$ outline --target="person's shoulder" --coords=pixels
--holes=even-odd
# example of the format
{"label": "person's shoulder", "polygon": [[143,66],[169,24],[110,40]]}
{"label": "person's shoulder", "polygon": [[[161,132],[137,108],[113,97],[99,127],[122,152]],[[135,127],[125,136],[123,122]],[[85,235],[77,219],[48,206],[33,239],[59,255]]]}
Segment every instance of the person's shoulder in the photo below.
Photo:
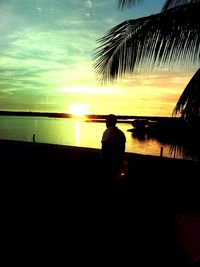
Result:
{"label": "person's shoulder", "polygon": [[125,135],[123,131],[117,127],[116,127],[121,134]]}
{"label": "person's shoulder", "polygon": [[121,129],[117,128],[118,132],[119,132],[120,136],[126,139],[125,135],[123,131]]}
{"label": "person's shoulder", "polygon": [[103,142],[104,141],[108,141],[109,137],[110,139],[110,133],[111,135],[110,130],[109,128],[108,128],[104,130],[101,141]]}

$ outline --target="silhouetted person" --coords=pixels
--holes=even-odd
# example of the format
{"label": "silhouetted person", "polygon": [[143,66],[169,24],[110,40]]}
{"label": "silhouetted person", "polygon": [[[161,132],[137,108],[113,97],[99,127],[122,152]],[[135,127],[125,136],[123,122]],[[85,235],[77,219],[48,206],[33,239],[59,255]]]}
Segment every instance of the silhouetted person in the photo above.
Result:
{"label": "silhouetted person", "polygon": [[117,178],[120,172],[123,162],[124,158],[125,148],[126,138],[124,133],[117,126],[116,128],[117,119],[115,115],[111,114],[107,116],[106,121],[106,125],[107,129],[104,131],[101,142],[102,143],[101,152],[101,158],[103,166],[103,176],[108,177],[112,180]]}

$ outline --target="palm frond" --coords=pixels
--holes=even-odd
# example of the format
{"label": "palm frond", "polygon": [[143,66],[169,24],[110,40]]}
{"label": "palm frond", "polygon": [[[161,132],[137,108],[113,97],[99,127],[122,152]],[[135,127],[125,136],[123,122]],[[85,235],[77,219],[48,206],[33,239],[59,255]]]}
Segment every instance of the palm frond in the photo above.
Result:
{"label": "palm frond", "polygon": [[129,8],[133,6],[143,2],[143,0],[118,0],[118,8],[123,9],[126,7]]}
{"label": "palm frond", "polygon": [[199,63],[200,59],[200,25],[199,21],[200,7],[200,3],[196,3],[188,5],[181,6],[153,15],[133,20],[128,20],[116,26],[106,33],[103,37],[98,40],[98,46],[94,51],[94,68],[97,74],[98,75],[102,76],[103,81],[110,81],[123,76],[127,73],[135,74],[134,73],[144,70],[151,70],[156,67],[171,66],[181,62],[184,66]]}
{"label": "palm frond", "polygon": [[177,6],[189,4],[197,2],[199,2],[199,0],[166,0],[162,9],[162,11],[169,10],[167,9],[173,8]]}
{"label": "palm frond", "polygon": [[188,120],[186,121],[190,121],[200,117],[200,67],[193,76],[185,88],[178,101],[173,111],[173,116],[179,115],[180,113],[182,118]]}

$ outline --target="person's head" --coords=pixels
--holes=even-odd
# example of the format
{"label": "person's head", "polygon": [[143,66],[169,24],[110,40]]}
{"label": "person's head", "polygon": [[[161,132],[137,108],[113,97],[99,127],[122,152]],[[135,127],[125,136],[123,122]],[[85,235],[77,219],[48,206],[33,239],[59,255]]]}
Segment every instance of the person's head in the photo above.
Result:
{"label": "person's head", "polygon": [[107,128],[111,126],[115,126],[117,122],[117,119],[115,115],[113,114],[109,114],[106,119],[106,124]]}

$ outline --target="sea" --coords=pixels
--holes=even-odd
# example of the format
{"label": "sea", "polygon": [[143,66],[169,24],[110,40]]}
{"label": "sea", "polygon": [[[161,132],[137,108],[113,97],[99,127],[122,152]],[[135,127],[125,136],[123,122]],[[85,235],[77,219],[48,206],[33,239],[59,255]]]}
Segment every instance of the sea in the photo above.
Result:
{"label": "sea", "polygon": [[[5,140],[13,140],[43,143],[90,148],[94,148],[101,149],[101,141],[102,135],[107,126],[102,122],[89,122],[82,118],[60,118],[42,117],[20,116],[0,116],[0,139]],[[159,156],[192,160],[196,160],[196,156],[189,153],[184,147],[176,146],[169,141],[158,140],[157,138],[149,138],[145,135],[141,136],[135,136],[131,130],[133,128],[130,122],[123,123],[117,123],[117,127],[125,133],[126,139],[126,152],[148,155]]]}

